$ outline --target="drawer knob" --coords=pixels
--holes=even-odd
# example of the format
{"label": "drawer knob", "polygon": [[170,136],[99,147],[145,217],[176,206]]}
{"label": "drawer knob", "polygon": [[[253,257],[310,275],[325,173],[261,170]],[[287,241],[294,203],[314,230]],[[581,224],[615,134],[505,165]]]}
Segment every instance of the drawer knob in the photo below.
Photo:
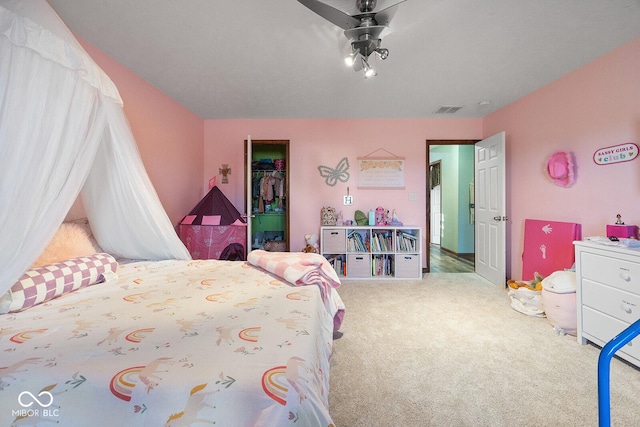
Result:
{"label": "drawer knob", "polygon": [[631,314],[633,310],[629,304],[623,303],[622,306],[623,311],[628,314]]}
{"label": "drawer knob", "polygon": [[631,277],[630,275],[626,273],[622,273],[621,276],[623,280],[627,282],[631,281]]}

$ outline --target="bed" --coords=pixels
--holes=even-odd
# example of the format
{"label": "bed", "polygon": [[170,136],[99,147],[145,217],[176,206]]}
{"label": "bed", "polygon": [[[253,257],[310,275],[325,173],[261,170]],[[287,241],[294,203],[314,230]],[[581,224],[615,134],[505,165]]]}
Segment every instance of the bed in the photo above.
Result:
{"label": "bed", "polygon": [[166,426],[206,425],[231,426],[333,426],[328,408],[329,374],[334,330],[340,327],[345,308],[322,262],[315,258],[300,269],[298,254],[267,254],[259,250],[249,261],[240,262],[209,260],[119,261],[114,275],[104,274],[105,282],[82,287],[24,310],[0,315],[0,425],[45,425]]}

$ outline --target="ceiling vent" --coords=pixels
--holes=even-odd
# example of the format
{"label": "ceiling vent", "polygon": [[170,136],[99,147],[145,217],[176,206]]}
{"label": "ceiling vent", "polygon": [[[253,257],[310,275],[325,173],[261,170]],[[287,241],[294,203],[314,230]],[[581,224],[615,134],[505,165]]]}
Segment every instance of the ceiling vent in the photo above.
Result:
{"label": "ceiling vent", "polygon": [[453,114],[455,113],[462,108],[464,107],[462,106],[441,106],[437,111],[436,109],[435,114]]}

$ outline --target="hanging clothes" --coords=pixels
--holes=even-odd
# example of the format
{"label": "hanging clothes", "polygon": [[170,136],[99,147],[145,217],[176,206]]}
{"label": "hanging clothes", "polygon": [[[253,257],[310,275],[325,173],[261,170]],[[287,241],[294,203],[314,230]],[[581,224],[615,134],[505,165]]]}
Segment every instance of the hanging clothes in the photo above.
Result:
{"label": "hanging clothes", "polygon": [[263,187],[265,203],[269,204],[273,203],[274,199],[274,186],[276,182],[276,178],[270,175],[263,178]]}

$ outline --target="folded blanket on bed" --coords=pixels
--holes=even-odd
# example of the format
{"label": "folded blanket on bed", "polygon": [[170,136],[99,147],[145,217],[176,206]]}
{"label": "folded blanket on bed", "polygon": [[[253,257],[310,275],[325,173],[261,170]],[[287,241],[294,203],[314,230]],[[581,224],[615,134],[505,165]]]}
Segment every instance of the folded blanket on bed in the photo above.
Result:
{"label": "folded blanket on bed", "polygon": [[297,286],[312,284],[320,282],[329,287],[336,288],[340,286],[340,281],[335,271],[323,256],[315,253],[291,252],[270,252],[262,250],[254,250],[249,253],[247,261],[251,264],[257,266]]}
{"label": "folded blanket on bed", "polygon": [[[322,255],[314,253],[292,252],[270,252],[262,250],[253,250],[248,255],[247,259],[248,263],[261,268],[296,286],[313,285],[318,285],[321,291],[323,301],[327,302],[327,296],[332,288],[338,288],[341,284],[336,272],[328,262]],[[339,309],[334,318],[334,329],[337,330],[340,326],[344,313],[344,309]]]}

